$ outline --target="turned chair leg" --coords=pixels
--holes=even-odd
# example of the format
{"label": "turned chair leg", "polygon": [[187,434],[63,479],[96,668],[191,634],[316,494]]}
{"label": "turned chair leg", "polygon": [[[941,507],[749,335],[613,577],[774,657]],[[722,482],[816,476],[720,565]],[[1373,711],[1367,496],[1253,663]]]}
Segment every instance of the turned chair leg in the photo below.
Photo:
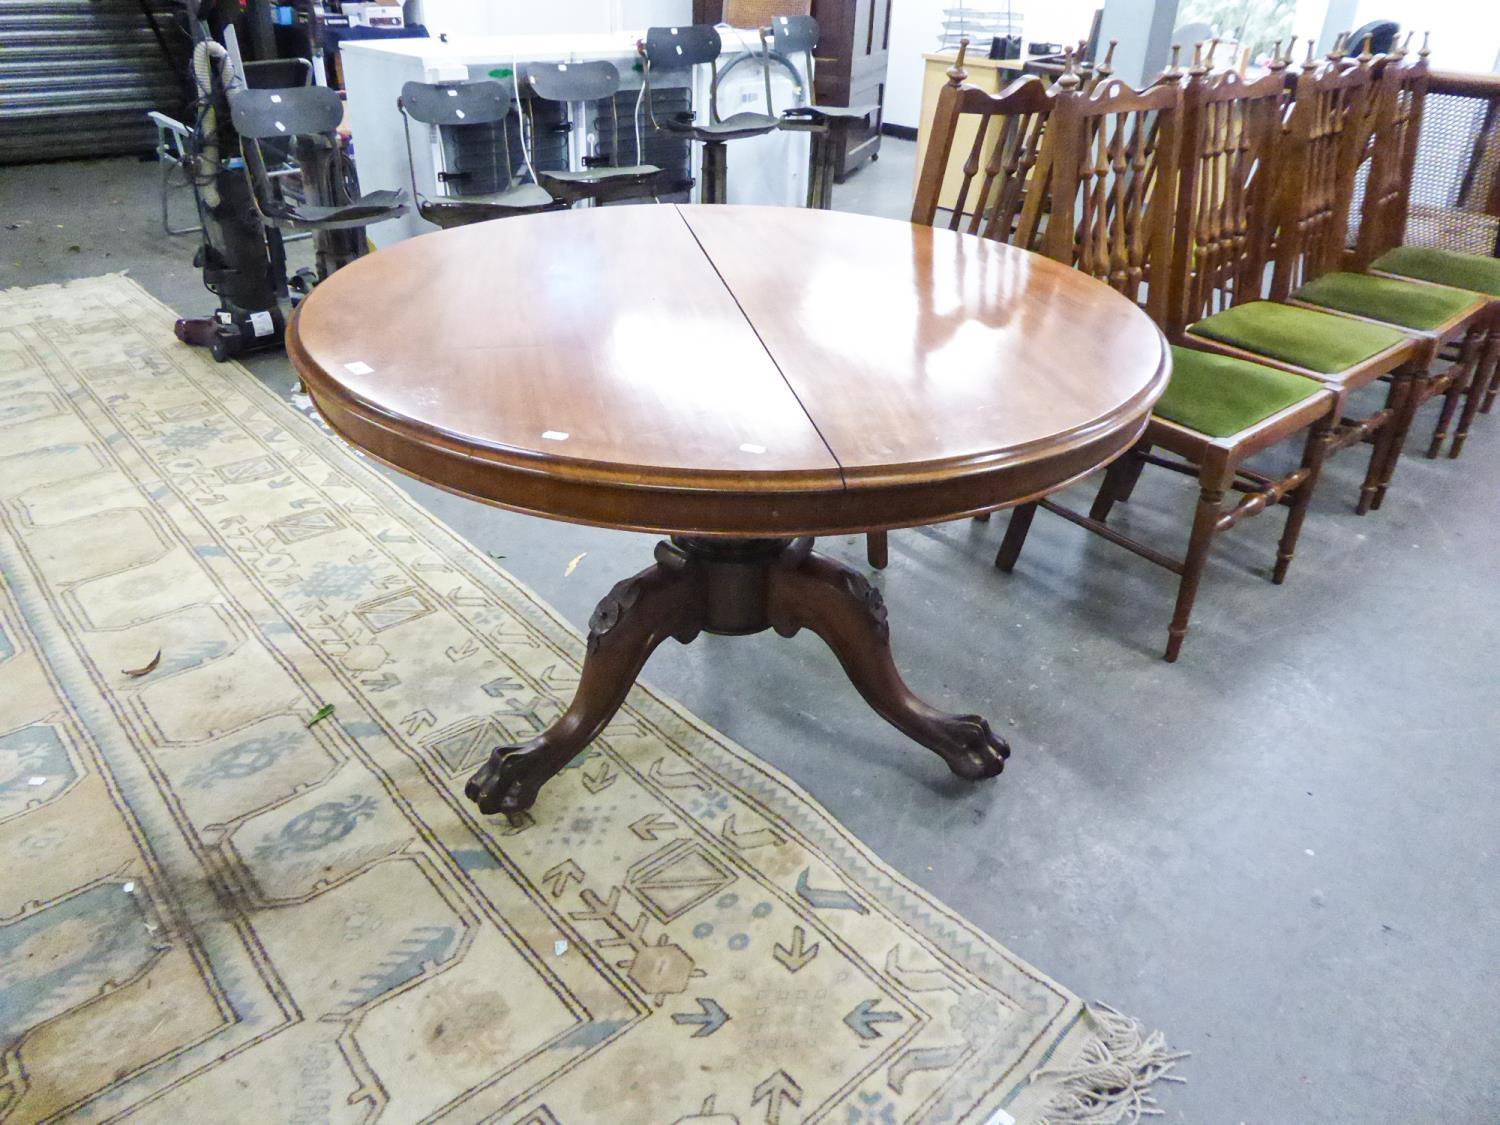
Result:
{"label": "turned chair leg", "polygon": [[1441,411],[1426,453],[1427,459],[1436,459],[1439,455],[1458,407],[1465,394],[1474,384],[1477,378],[1479,355],[1488,335],[1487,330],[1481,327],[1472,329],[1467,333],[1461,346],[1459,359],[1447,374],[1450,380]]}
{"label": "turned chair leg", "polygon": [[1488,372],[1483,390],[1483,400],[1479,412],[1489,414],[1496,398],[1500,393],[1500,323],[1492,329],[1492,335],[1498,339],[1492,346],[1492,354],[1488,367]]}
{"label": "turned chair leg", "polygon": [[1461,453],[1473,421],[1488,391],[1500,377],[1500,322],[1490,328],[1485,346],[1465,395],[1464,405],[1449,453],[1450,458],[1457,458]]}
{"label": "turned chair leg", "polygon": [[1449,428],[1456,412],[1467,381],[1455,378],[1443,395],[1443,403],[1425,455],[1428,460],[1437,459],[1446,440]]}
{"label": "turned chair leg", "polygon": [[1218,527],[1224,493],[1222,489],[1204,487],[1200,494],[1186,556],[1183,563],[1182,575],[1172,621],[1169,627],[1169,639],[1165,654],[1166,661],[1173,662],[1177,660],[1188,629],[1189,621],[1211,544]]}
{"label": "turned chair leg", "polygon": [[1020,505],[1013,510],[1000,548],[995,559],[995,566],[1006,573],[1011,572],[1020,554],[1039,504],[1034,502]]}
{"label": "turned chair leg", "polygon": [[1393,377],[1387,405],[1395,411],[1381,432],[1388,433],[1382,457],[1379,441],[1371,460],[1371,470],[1366,479],[1366,490],[1374,482],[1373,492],[1362,491],[1361,503],[1369,496],[1367,510],[1379,510],[1398,464],[1417,411],[1425,400],[1420,384],[1413,373],[1398,373]]}
{"label": "turned chair leg", "polygon": [[1310,431],[1303,453],[1302,464],[1308,475],[1296,488],[1278,548],[1278,554],[1272,578],[1274,584],[1283,584],[1292,560],[1309,505],[1331,443],[1333,427],[1332,413]]}
{"label": "turned chair leg", "polygon": [[1110,465],[1090,510],[1090,517],[1100,522],[1106,522],[1114,504],[1118,502],[1128,502],[1146,464],[1145,459],[1151,448],[1150,443],[1141,443]]}
{"label": "turned chair leg", "polygon": [[888,544],[888,531],[881,530],[867,533],[866,540],[866,551],[868,564],[875,569],[883,569],[887,567],[889,559]]}
{"label": "turned chair leg", "polygon": [[1371,452],[1356,508],[1356,514],[1364,515],[1377,506],[1376,496],[1387,459],[1390,455],[1403,413],[1416,393],[1413,376],[1405,370],[1398,370],[1391,377],[1383,410],[1386,416],[1378,427],[1366,435],[1364,440],[1371,444]]}

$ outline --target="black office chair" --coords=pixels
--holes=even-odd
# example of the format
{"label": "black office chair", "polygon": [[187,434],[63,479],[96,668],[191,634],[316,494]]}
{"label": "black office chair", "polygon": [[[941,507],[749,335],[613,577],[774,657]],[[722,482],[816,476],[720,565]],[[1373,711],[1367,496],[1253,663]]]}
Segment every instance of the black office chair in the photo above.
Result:
{"label": "black office chair", "polygon": [[1351,33],[1346,41],[1347,47],[1350,52],[1357,55],[1363,51],[1365,38],[1371,39],[1370,50],[1373,55],[1389,54],[1394,50],[1396,38],[1401,30],[1399,23],[1388,20],[1376,20],[1368,23]]}
{"label": "black office chair", "polygon": [[[819,33],[817,22],[810,16],[773,17],[771,27],[760,30],[765,56],[773,49],[767,38],[774,41],[774,50],[787,58],[800,52],[804,57],[804,72],[809,104],[787,109],[781,114],[780,127],[787,130],[808,132],[810,136],[807,208],[830,209],[832,188],[843,160],[851,128],[861,124],[869,125],[872,115],[879,114],[879,105],[834,106],[813,104],[815,51]],[[771,106],[770,71],[766,67],[766,105]]]}
{"label": "black office chair", "polygon": [[[551,196],[572,203],[584,200],[597,204],[629,198],[654,197],[678,189],[671,176],[658,166],[643,163],[617,165],[620,153],[619,117],[616,96],[620,87],[620,75],[613,63],[602,61],[527,64],[527,80],[536,98],[562,103],[568,112],[584,113],[586,104],[609,101],[611,138],[608,155],[584,154],[578,162],[584,166],[576,169],[571,149],[572,129],[568,128],[569,145],[568,170],[539,172],[539,178]],[[641,159],[638,140],[636,158]]]}
{"label": "black office chair", "polygon": [[[406,213],[406,194],[398,190],[373,191],[354,197],[350,189],[351,176],[336,132],[343,115],[343,103],[336,92],[325,87],[303,86],[274,89],[241,88],[230,91],[228,97],[233,125],[239,135],[252,201],[263,224],[278,232],[312,231],[315,240],[317,280],[321,280],[367,251],[365,227]],[[276,158],[268,165],[267,150],[281,150],[282,142],[298,169],[303,198],[297,201],[274,189],[270,170],[281,162]]]}
{"label": "black office chair", "polygon": [[[421,217],[445,229],[502,217],[564,209],[569,205],[537,184],[518,184],[512,171],[508,121],[512,98],[509,89],[497,81],[482,80],[434,83],[406,82],[397,103],[403,119],[412,189]],[[478,177],[474,168],[437,168],[435,176],[445,195],[435,199],[424,197],[417,186],[409,123],[413,119],[424,125],[440,127],[444,163],[457,159],[448,155],[458,150],[457,131],[487,131],[485,147],[489,154],[488,176]],[[481,190],[461,190],[481,179]],[[498,124],[499,138],[492,136]]]}
{"label": "black office chair", "polygon": [[[727,141],[766,135],[779,127],[777,118],[768,114],[741,112],[721,120],[718,113],[717,96],[719,76],[715,65],[723,47],[715,27],[700,25],[650,28],[639,46],[642,63],[643,94],[653,128],[703,144],[700,202],[717,204],[727,202]],[[708,65],[713,71],[710,86],[709,120],[700,124],[691,110],[679,113],[662,121],[657,119],[651,101],[651,73],[687,70],[699,65]],[[763,49],[762,66],[769,66]]]}

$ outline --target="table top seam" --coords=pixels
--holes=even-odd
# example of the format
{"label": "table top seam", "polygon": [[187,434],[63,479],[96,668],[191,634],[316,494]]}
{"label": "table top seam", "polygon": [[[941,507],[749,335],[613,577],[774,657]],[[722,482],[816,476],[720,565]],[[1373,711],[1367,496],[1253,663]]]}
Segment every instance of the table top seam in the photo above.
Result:
{"label": "table top seam", "polygon": [[775,369],[829,454],[838,471],[842,489],[846,492],[850,489],[843,464],[794,386],[785,374],[779,362],[732,288],[703,244],[679,204],[672,204],[674,209],[707,262],[723,286]]}

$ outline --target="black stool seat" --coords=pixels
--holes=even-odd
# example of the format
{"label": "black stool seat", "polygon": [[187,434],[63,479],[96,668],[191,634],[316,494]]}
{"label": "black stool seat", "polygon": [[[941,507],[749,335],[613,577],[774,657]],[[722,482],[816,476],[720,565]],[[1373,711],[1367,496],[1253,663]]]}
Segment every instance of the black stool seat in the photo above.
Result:
{"label": "black stool seat", "polygon": [[261,208],[267,216],[277,221],[298,225],[331,229],[362,226],[397,217],[406,212],[406,193],[398,190],[376,190],[344,204],[330,206],[307,203],[275,203]]}
{"label": "black stool seat", "polygon": [[639,179],[643,180],[660,173],[662,169],[653,165],[631,165],[590,168],[576,171],[544,171],[539,174],[544,181],[555,181],[578,184],[593,183],[617,179]]}
{"label": "black stool seat", "polygon": [[767,115],[751,112],[743,112],[732,115],[724,120],[711,122],[697,122],[687,115],[672,118],[660,123],[661,129],[675,136],[684,137],[704,143],[722,142],[767,134],[779,128],[778,118]]}
{"label": "black stool seat", "polygon": [[496,192],[461,196],[447,196],[435,199],[423,197],[419,202],[419,212],[422,218],[446,229],[467,224],[518,215],[565,209],[569,205],[537,185],[527,184]]}
{"label": "black stool seat", "polygon": [[841,106],[810,105],[790,108],[782,111],[783,121],[802,119],[813,121],[840,119],[864,119],[878,111],[879,105],[871,105],[845,107]]}

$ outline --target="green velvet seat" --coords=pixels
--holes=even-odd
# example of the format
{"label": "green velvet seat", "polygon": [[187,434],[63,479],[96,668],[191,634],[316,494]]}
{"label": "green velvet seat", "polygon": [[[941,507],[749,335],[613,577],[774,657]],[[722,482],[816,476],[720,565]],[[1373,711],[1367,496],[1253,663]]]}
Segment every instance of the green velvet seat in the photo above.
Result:
{"label": "green velvet seat", "polygon": [[1295,299],[1330,309],[1420,331],[1431,331],[1483,303],[1473,292],[1449,287],[1347,272],[1335,272],[1320,277],[1294,293]]}
{"label": "green velvet seat", "polygon": [[1331,313],[1265,301],[1253,301],[1219,312],[1190,326],[1190,333],[1316,372],[1331,374],[1350,369],[1409,338],[1397,329],[1355,320]]}
{"label": "green velvet seat", "polygon": [[1371,269],[1481,293],[1500,299],[1500,258],[1484,257],[1431,247],[1402,246],[1392,249],[1375,260]]}
{"label": "green velvet seat", "polygon": [[1167,389],[1153,410],[1156,415],[1214,438],[1230,436],[1319,393],[1323,386],[1309,378],[1244,360],[1178,346],[1172,346],[1173,373]]}

